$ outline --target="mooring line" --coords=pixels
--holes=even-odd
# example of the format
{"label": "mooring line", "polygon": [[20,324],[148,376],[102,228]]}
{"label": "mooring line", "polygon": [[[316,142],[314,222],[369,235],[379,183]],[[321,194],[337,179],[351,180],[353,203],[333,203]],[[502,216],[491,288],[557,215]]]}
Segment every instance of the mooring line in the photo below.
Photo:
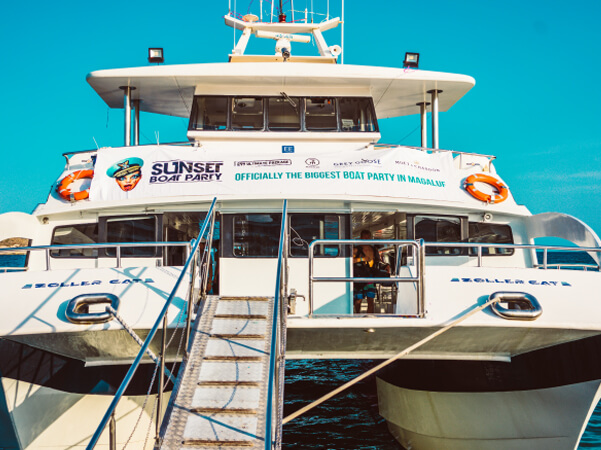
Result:
{"label": "mooring line", "polygon": [[489,305],[498,301],[498,299],[490,299],[485,303],[467,312],[453,321],[448,325],[438,330],[416,343],[406,348],[391,358],[383,362],[323,396],[306,406],[291,414],[284,418],[282,423],[285,424],[296,418],[343,391],[360,381],[368,377],[396,360],[405,356],[414,350],[447,331],[473,315],[489,306]]}

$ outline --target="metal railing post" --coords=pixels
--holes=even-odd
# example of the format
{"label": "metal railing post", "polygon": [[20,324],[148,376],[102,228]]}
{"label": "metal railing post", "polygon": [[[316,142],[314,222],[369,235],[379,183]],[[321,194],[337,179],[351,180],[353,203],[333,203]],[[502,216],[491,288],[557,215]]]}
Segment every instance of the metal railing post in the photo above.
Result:
{"label": "metal railing post", "polygon": [[207,256],[206,267],[206,274],[202,277],[201,282],[201,298],[204,300],[206,297],[206,289],[208,281],[209,268],[210,266],[212,270],[211,255],[214,227],[215,217],[214,213],[211,218],[211,222],[209,228],[207,238],[205,242],[209,242],[205,247],[205,251]]}
{"label": "metal railing post", "polygon": [[309,318],[313,316],[313,293],[314,289],[313,270],[313,247],[309,246],[309,267],[308,274],[309,278],[308,301],[309,310],[308,314]]}
{"label": "metal railing post", "polygon": [[193,308],[193,304],[195,303],[195,299],[194,290],[196,282],[196,273],[198,266],[198,256],[197,251],[193,256],[191,267],[191,273],[190,292],[188,298],[187,313],[185,335],[185,339],[184,341],[186,344],[185,354],[188,355],[188,344],[190,336],[191,328],[191,320]]}
{"label": "metal railing post", "polygon": [[157,391],[158,395],[157,402],[156,418],[155,429],[155,441],[156,445],[160,445],[160,432],[161,420],[162,402],[164,378],[165,362],[165,357],[167,333],[167,327],[168,323],[167,314],[165,314],[163,320],[163,325],[161,345],[160,362],[160,368],[158,378],[158,387]]}
{"label": "metal railing post", "polygon": [[548,252],[546,247],[543,251],[543,267],[546,271],[547,268],[548,259]]}
{"label": "metal railing post", "polygon": [[121,268],[121,246],[117,246],[116,249],[116,266],[117,268]]}
{"label": "metal railing post", "polygon": [[418,261],[419,266],[418,267],[419,280],[418,285],[418,297],[417,314],[419,317],[423,317],[425,313],[425,256],[426,258],[425,242],[423,238],[418,241],[418,252],[419,256]]}
{"label": "metal railing post", "polygon": [[113,411],[110,418],[109,427],[109,449],[112,450],[116,450],[116,427],[115,412]]}

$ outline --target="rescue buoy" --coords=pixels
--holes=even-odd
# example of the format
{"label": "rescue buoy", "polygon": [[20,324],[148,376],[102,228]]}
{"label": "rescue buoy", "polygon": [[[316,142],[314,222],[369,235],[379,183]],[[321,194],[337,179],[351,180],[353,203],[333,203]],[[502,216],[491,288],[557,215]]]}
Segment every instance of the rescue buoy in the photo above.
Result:
{"label": "rescue buoy", "polygon": [[[500,203],[507,199],[509,191],[506,185],[496,178],[490,175],[482,173],[473,174],[465,178],[464,187],[474,198],[487,203]],[[490,195],[476,189],[475,184],[476,182],[488,184],[497,190],[498,194],[490,194]]]}
{"label": "rescue buoy", "polygon": [[80,170],[72,173],[63,178],[58,185],[57,190],[60,196],[66,200],[71,201],[76,201],[86,199],[89,197],[89,189],[84,190],[72,193],[69,187],[74,181],[87,178],[92,179],[94,175],[94,170]]}

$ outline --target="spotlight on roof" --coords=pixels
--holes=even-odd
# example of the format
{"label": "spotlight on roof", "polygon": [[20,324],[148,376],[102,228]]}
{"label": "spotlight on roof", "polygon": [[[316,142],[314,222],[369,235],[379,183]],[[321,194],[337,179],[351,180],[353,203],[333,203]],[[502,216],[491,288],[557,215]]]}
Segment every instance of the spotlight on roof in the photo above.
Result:
{"label": "spotlight on roof", "polygon": [[148,51],[148,61],[151,63],[157,63],[159,64],[164,62],[164,59],[163,48],[149,48]]}
{"label": "spotlight on roof", "polygon": [[404,67],[408,68],[406,67],[418,68],[419,60],[419,53],[416,53],[406,52],[404,63]]}

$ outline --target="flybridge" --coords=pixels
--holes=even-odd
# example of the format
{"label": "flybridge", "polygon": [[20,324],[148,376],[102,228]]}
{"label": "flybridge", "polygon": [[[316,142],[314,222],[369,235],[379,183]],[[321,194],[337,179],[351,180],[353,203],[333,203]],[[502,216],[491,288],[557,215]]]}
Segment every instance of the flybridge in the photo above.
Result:
{"label": "flybridge", "polygon": [[[140,111],[191,119],[187,139],[201,143],[237,140],[282,140],[291,145],[296,141],[355,141],[359,147],[378,141],[377,119],[420,114],[422,134],[421,148],[439,148],[438,113],[446,111],[475,85],[475,81],[468,76],[411,69],[335,64],[342,61],[342,48],[338,45],[328,46],[322,33],[343,25],[343,20],[325,15],[325,21],[315,23],[311,20],[285,22],[265,23],[252,14],[237,17],[231,12],[224,17],[226,25],[242,32],[229,58],[229,63],[166,65],[107,70],[89,73],[87,80],[110,108],[125,108],[125,145],[139,145]],[[246,49],[251,36],[275,40],[275,55],[248,55]],[[292,48],[292,43],[309,43],[312,39],[320,54],[315,56],[296,56]],[[427,112],[431,112],[431,146],[427,137]],[[362,104],[358,98],[370,103],[369,108]]]}

